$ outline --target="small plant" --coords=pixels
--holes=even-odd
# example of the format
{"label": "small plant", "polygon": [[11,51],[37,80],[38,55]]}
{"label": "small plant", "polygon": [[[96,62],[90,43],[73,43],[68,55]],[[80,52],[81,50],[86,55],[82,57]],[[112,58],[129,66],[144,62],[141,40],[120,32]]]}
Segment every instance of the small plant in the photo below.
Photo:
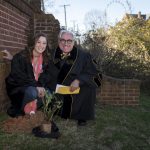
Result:
{"label": "small plant", "polygon": [[59,111],[62,106],[62,101],[60,97],[56,94],[54,93],[50,93],[47,91],[46,90],[45,96],[43,100],[43,110],[44,116],[46,121],[49,122],[53,120],[53,118],[54,114],[55,114]]}
{"label": "small plant", "polygon": [[43,105],[42,110],[44,114],[44,120],[41,125],[34,128],[33,128],[32,132],[35,136],[39,137],[52,138],[57,138],[61,135],[60,134],[59,130],[53,119],[56,114],[60,109],[62,106],[62,101],[58,94],[54,93],[51,93],[48,91],[47,90],[43,99]]}

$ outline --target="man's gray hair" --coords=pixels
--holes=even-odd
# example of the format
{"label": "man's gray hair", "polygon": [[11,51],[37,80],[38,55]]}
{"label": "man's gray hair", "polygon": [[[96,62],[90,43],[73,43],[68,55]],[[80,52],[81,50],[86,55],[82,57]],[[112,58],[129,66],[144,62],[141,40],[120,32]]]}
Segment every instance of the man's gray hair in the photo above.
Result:
{"label": "man's gray hair", "polygon": [[71,35],[74,41],[74,34],[70,31],[66,30],[62,30],[59,32],[58,39],[61,39],[62,35],[66,33]]}

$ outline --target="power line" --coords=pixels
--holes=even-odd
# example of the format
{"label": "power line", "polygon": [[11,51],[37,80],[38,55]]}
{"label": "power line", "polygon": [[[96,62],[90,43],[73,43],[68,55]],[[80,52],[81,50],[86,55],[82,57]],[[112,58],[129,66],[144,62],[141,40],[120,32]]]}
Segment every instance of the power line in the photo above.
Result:
{"label": "power line", "polygon": [[64,7],[64,11],[65,21],[65,26],[67,30],[67,22],[66,11],[66,7],[71,5],[68,5],[70,4],[64,5],[66,4],[62,5],[59,7]]}

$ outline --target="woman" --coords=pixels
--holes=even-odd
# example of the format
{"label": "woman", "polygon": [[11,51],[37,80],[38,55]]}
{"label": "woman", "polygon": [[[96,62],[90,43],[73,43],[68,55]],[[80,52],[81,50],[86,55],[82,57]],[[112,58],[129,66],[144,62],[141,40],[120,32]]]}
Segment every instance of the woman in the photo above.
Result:
{"label": "woman", "polygon": [[47,88],[53,90],[55,87],[56,83],[55,78],[57,71],[50,58],[50,56],[48,52],[49,50],[47,38],[45,34],[41,33],[41,34],[36,35],[34,39],[34,43],[33,47],[31,47],[25,50],[20,52],[13,57],[11,64],[11,71],[9,75],[6,79],[6,87],[8,95],[10,98],[11,102],[11,106],[7,111],[10,116],[14,117],[24,113],[27,114],[34,114],[38,108],[42,105],[42,99],[45,95],[45,91]]}

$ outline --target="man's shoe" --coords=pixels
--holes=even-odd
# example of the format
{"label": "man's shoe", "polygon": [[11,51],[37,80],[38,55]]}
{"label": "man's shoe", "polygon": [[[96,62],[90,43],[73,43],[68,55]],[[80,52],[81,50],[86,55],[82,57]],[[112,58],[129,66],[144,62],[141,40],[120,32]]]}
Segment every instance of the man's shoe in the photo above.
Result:
{"label": "man's shoe", "polygon": [[78,125],[81,126],[85,126],[87,124],[86,120],[78,120]]}

